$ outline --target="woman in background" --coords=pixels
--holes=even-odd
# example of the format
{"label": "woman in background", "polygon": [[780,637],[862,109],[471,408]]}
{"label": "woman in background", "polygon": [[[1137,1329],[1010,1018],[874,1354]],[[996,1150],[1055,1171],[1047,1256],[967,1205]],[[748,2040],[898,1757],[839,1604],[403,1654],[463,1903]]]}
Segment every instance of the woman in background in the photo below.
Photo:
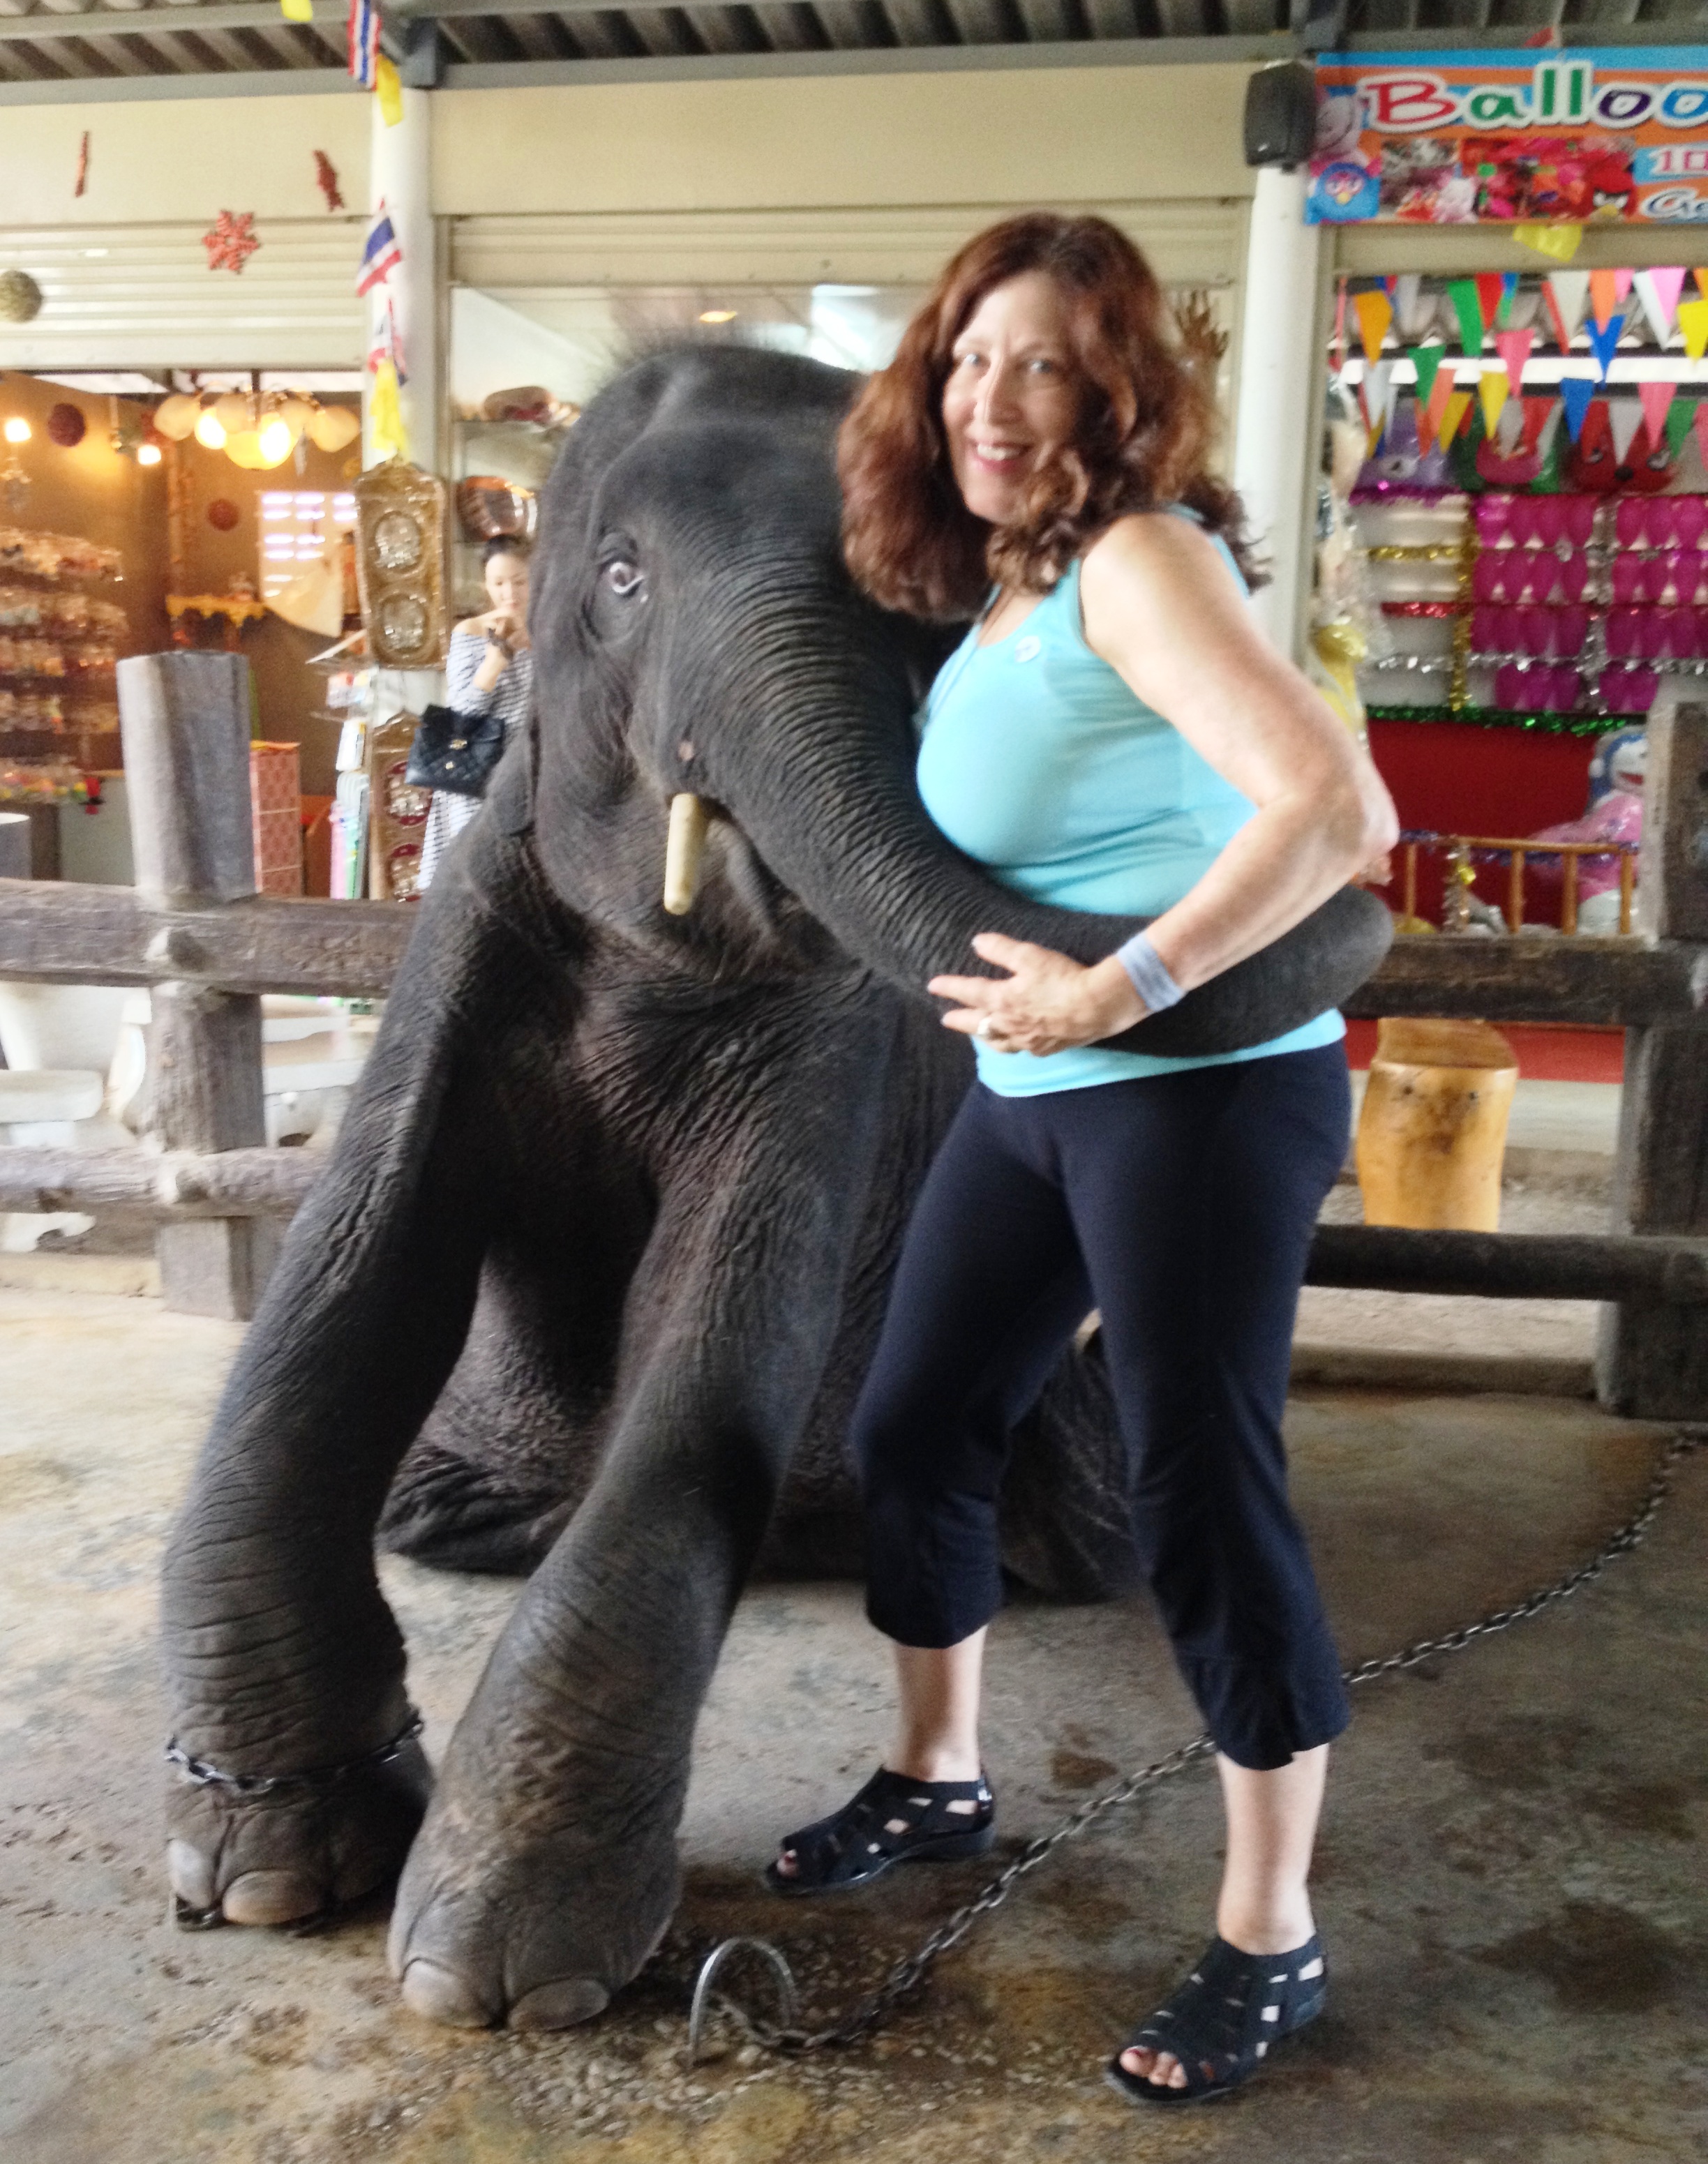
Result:
{"label": "woman in background", "polygon": [[[507,733],[525,719],[533,692],[533,664],[527,625],[529,579],[528,546],[518,539],[499,538],[486,544],[482,556],[484,582],[491,607],[484,613],[459,623],[453,631],[447,664],[447,705],[456,712],[471,715],[497,714]],[[442,854],[480,808],[477,799],[441,790],[434,796],[423,845],[419,885],[423,890],[434,880]]]}

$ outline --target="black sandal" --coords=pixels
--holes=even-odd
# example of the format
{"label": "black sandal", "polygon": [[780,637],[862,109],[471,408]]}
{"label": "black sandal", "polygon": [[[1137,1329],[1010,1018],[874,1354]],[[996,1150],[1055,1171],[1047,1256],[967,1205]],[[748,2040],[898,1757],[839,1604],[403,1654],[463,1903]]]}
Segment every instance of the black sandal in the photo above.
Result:
{"label": "black sandal", "polygon": [[[794,1853],[798,1868],[793,1875],[783,1875],[774,1861],[764,1873],[770,1890],[791,1898],[843,1890],[870,1883],[896,1863],[915,1861],[952,1861],[983,1856],[994,1841],[994,1796],[984,1778],[967,1782],[919,1782],[881,1767],[850,1801],[832,1815],[785,1837],[781,1849]],[[971,1802],[974,1809],[953,1810],[951,1805]]]}
{"label": "black sandal", "polygon": [[1318,1936],[1285,1955],[1247,1955],[1217,1936],[1184,1986],[1122,2046],[1172,2054],[1186,2072],[1185,2087],[1169,2088],[1124,2068],[1118,2051],[1107,2067],[1107,2079],[1130,2099],[1165,2105],[1184,2104],[1227,2094],[1255,2072],[1274,2042],[1298,2030],[1321,2013],[1326,1999],[1326,1967]]}

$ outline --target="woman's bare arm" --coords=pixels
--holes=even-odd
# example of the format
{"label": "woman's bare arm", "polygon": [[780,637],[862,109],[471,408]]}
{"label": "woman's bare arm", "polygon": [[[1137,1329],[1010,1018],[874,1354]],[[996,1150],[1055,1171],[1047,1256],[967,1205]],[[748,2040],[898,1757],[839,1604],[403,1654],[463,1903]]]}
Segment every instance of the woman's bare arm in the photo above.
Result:
{"label": "woman's bare arm", "polygon": [[[1256,812],[1191,890],[1150,927],[1151,944],[1177,985],[1187,990],[1273,942],[1394,843],[1398,829],[1391,802],[1375,770],[1306,678],[1262,638],[1220,553],[1200,529],[1175,515],[1157,512],[1122,519],[1096,543],[1083,561],[1080,587],[1085,640],[1143,701],[1165,717],[1217,771],[1254,804]],[[992,1040],[1006,1048],[1042,1053],[1113,1035],[1147,1011],[1115,956],[1087,969],[1044,949],[981,934],[975,950],[1014,974],[1007,980],[938,978],[929,989],[958,1002],[945,1023],[969,1033],[987,1019]]]}

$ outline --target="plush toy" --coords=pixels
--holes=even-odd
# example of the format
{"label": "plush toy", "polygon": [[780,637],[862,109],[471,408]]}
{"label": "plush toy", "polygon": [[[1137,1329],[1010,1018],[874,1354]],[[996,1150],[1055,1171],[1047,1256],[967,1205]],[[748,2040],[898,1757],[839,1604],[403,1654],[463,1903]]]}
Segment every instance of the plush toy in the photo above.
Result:
{"label": "plush toy", "polygon": [[[1536,841],[1642,843],[1646,736],[1641,727],[1620,731],[1600,740],[1589,769],[1590,797],[1584,816],[1547,827],[1531,838]],[[1578,931],[1592,935],[1616,933],[1619,928],[1620,858],[1615,854],[1583,857],[1578,859]],[[1551,900],[1563,883],[1563,858],[1531,859],[1532,878]]]}

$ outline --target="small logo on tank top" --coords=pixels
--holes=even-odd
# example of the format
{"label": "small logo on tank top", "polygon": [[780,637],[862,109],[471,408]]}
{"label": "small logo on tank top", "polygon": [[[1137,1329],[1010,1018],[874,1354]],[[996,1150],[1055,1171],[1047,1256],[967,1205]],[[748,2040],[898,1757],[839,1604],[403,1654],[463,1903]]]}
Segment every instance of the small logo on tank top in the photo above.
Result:
{"label": "small logo on tank top", "polygon": [[1019,640],[1014,649],[1015,662],[1021,664],[1027,663],[1036,659],[1042,651],[1042,640],[1035,635],[1029,635]]}

